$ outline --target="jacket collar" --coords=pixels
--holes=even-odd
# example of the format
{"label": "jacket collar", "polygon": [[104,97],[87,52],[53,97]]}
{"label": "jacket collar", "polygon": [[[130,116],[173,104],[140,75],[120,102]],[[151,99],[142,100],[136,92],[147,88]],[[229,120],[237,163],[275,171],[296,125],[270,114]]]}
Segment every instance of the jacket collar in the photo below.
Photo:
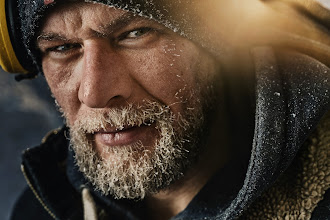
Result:
{"label": "jacket collar", "polygon": [[62,129],[54,131],[48,136],[43,144],[34,148],[26,150],[23,154],[22,168],[24,175],[26,178],[29,186],[41,204],[52,217],[56,219],[82,219],[82,207],[80,201],[80,196],[75,190],[69,182],[65,171],[68,146],[68,141],[66,137],[67,129],[63,127]]}

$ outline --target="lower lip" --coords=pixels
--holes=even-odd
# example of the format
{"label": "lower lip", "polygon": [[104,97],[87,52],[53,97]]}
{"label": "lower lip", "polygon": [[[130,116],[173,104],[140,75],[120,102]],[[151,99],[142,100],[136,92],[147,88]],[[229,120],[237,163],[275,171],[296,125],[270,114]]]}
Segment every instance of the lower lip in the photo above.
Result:
{"label": "lower lip", "polygon": [[95,140],[96,145],[100,145],[99,144],[111,147],[112,146],[125,146],[133,144],[139,142],[139,141],[146,145],[150,144],[150,139],[154,139],[151,137],[156,134],[157,130],[156,130],[154,125],[149,126],[145,125],[141,125],[140,127],[134,127],[124,130],[116,132],[99,132],[94,134]]}

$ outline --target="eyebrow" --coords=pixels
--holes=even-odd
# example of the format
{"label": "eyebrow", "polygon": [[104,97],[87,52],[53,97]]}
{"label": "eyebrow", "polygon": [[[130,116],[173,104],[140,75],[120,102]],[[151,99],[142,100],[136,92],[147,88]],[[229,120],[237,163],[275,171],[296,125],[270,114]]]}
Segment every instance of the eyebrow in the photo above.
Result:
{"label": "eyebrow", "polygon": [[67,39],[59,34],[50,32],[51,33],[43,32],[45,33],[41,33],[37,38],[37,42],[44,41],[42,40],[47,41],[55,41],[57,40],[66,41]]}
{"label": "eyebrow", "polygon": [[[144,21],[149,19],[130,13],[132,12],[125,12],[125,13],[121,15],[112,21],[108,24],[107,24],[98,28],[102,31],[94,31],[94,34],[98,36],[105,36],[110,34],[122,28],[123,28],[129,24],[134,21]],[[40,41],[69,41],[66,37],[54,32],[41,32],[39,36],[37,38],[37,43],[40,43]]]}

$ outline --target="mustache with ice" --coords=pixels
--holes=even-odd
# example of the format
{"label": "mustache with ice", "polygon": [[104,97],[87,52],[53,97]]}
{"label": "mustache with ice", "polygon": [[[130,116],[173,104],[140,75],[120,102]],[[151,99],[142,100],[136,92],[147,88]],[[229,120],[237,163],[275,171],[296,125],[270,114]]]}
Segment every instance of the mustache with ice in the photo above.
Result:
{"label": "mustache with ice", "polygon": [[[95,110],[88,112],[88,115],[83,115],[79,117],[73,125],[72,130],[79,130],[82,132],[89,134],[93,134],[97,132],[104,131],[112,132],[124,130],[133,127],[140,127],[141,125],[145,125],[149,126],[156,122],[160,119],[166,119],[169,123],[173,122],[174,118],[174,114],[170,110],[169,106],[162,105],[157,102],[153,102],[148,100],[145,100],[140,104],[135,105],[131,104],[121,108],[113,108],[101,111]],[[156,124],[156,129],[159,129],[158,125]]]}

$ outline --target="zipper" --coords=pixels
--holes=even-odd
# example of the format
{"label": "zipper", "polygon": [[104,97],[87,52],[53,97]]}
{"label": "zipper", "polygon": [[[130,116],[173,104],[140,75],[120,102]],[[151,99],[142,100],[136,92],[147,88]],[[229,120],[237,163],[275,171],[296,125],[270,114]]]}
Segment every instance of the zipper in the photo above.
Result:
{"label": "zipper", "polygon": [[57,219],[55,215],[47,206],[38,194],[33,186],[30,181],[25,170],[25,168],[23,164],[21,166],[21,170],[29,187],[37,199],[43,207],[47,212],[53,219]]}

